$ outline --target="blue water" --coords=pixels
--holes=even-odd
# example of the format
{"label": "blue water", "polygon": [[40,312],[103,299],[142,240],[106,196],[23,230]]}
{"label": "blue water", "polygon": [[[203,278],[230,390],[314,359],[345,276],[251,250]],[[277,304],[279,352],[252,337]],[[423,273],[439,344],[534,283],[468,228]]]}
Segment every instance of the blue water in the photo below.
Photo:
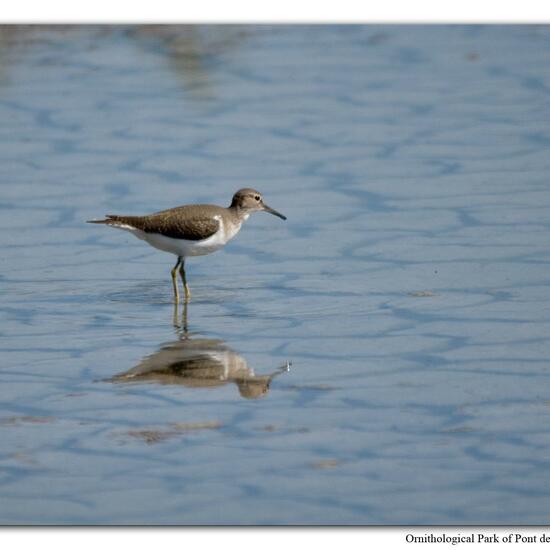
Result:
{"label": "blue water", "polygon": [[[0,27],[0,520],[2,524],[548,524],[550,520],[550,182],[550,26],[309,26],[77,27]],[[118,230],[83,223],[108,213],[141,214],[195,201],[227,205],[235,189],[255,186],[288,220],[255,214],[223,252],[187,261],[193,297],[184,320],[181,305],[174,318],[169,272],[175,259]]]}

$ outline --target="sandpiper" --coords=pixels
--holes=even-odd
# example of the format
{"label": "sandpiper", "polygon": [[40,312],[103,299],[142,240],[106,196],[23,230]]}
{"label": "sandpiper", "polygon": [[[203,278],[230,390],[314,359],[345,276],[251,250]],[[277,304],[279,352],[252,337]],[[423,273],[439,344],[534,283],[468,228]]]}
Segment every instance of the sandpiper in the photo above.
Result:
{"label": "sandpiper", "polygon": [[244,221],[246,221],[252,212],[265,211],[286,220],[285,216],[266,205],[260,192],[250,188],[244,188],[236,191],[228,208],[212,205],[185,205],[143,216],[108,215],[102,220],[89,220],[88,223],[104,224],[130,232],[140,239],[145,241],[155,248],[177,255],[177,262],[171,272],[175,301],[179,301],[177,278],[178,269],[181,276],[185,294],[185,300],[188,301],[191,296],[185,273],[185,258],[192,256],[199,256],[209,254],[221,248],[238,233]]}

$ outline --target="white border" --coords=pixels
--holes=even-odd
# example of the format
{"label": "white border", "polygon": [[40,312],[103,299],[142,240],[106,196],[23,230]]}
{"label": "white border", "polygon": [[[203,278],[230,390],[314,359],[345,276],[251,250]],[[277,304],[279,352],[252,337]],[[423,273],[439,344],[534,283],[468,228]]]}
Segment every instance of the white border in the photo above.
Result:
{"label": "white border", "polygon": [[197,2],[186,0],[159,0],[143,2],[136,0],[98,0],[86,2],[71,0],[19,0],[15,2],[4,1],[0,12],[0,21],[6,23],[89,23],[202,22],[219,23],[303,22],[316,23],[391,22],[395,23],[448,22],[533,23],[550,22],[550,2],[538,0],[524,0],[520,2],[485,0],[462,0],[458,2],[449,2],[430,0],[388,0],[381,2],[362,0],[340,0],[333,2],[318,0],[283,0],[267,2],[248,0],[201,0]]}
{"label": "white border", "polygon": [[[5,548],[72,550],[122,549],[145,550],[157,549],[170,550],[222,548],[228,550],[235,548],[239,550],[275,550],[300,548],[362,550],[388,548],[392,549],[455,548],[495,548],[505,546],[517,549],[547,547],[548,543],[538,542],[542,534],[550,538],[548,527],[496,527],[464,526],[460,527],[418,527],[312,528],[68,528],[0,529],[0,541]],[[412,543],[406,541],[407,533],[422,537],[427,534],[453,536],[474,534],[475,544],[464,543],[453,546],[449,543]],[[535,544],[515,543],[515,534],[537,537]],[[482,532],[488,539],[495,534],[499,537],[498,543],[478,542],[477,536]],[[506,543],[503,537],[512,536],[512,543]]]}

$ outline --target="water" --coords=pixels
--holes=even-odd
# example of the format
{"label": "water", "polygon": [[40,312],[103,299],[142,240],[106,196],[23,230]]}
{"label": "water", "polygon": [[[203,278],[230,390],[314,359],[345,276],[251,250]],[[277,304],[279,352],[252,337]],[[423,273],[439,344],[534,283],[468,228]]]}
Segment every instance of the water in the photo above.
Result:
{"label": "water", "polygon": [[[4,524],[547,524],[550,520],[549,250],[550,27],[538,26],[204,26],[200,27],[2,27],[0,34],[0,352],[0,522]],[[193,298],[186,313],[173,310],[169,271],[175,260],[122,232],[82,222],[109,213],[140,214],[191,202],[228,203],[236,188],[255,186],[288,221],[257,213],[223,251],[187,262]]]}

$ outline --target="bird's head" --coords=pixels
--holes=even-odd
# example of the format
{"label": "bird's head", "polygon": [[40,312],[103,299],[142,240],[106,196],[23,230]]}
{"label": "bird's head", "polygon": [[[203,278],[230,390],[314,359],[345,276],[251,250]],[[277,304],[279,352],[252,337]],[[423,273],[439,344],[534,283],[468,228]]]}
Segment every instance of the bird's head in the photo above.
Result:
{"label": "bird's head", "polygon": [[284,220],[287,220],[285,216],[265,204],[261,193],[251,188],[244,188],[237,191],[234,195],[232,200],[231,207],[242,213],[246,216],[255,211],[266,211]]}

